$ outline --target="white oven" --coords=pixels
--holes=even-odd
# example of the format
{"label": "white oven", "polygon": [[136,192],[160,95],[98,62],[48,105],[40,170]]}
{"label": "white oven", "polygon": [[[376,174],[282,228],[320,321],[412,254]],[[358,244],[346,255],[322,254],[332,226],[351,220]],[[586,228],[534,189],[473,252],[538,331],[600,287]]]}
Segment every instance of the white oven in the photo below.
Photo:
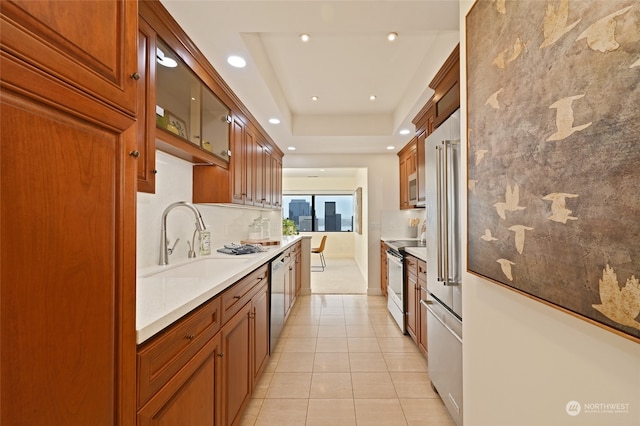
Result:
{"label": "white oven", "polygon": [[387,280],[388,286],[387,290],[388,296],[388,301],[387,306],[389,311],[403,333],[405,332],[404,316],[404,299],[403,295],[404,291],[404,275],[403,256],[388,249],[387,254]]}

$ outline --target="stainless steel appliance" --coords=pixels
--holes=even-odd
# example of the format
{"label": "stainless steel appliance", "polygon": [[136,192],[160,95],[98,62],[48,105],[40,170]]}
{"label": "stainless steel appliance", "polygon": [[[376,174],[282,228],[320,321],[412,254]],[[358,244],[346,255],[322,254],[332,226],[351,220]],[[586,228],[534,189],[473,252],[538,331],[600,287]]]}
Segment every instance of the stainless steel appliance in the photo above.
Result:
{"label": "stainless steel appliance", "polygon": [[427,307],[428,364],[431,381],[457,425],[462,425],[463,412],[462,397],[462,324],[461,241],[461,220],[459,209],[462,186],[460,180],[460,111],[457,110],[431,134],[425,140],[426,178],[425,184],[427,228],[427,299],[421,302]]}
{"label": "stainless steel appliance", "polygon": [[387,296],[388,294],[387,308],[403,333],[406,333],[406,327],[405,323],[406,313],[406,302],[404,296],[406,292],[406,283],[405,264],[404,260],[406,247],[416,247],[425,246],[424,242],[417,240],[392,240],[385,242],[388,248],[386,255],[387,257]]}
{"label": "stainless steel appliance", "polygon": [[271,298],[270,302],[270,353],[272,353],[278,340],[284,326],[285,308],[285,275],[289,269],[284,267],[285,263],[285,258],[284,254],[277,257],[271,261],[271,268],[270,291]]}
{"label": "stainless steel appliance", "polygon": [[413,173],[408,176],[408,202],[410,206],[416,206],[418,201],[418,194],[417,173]]}

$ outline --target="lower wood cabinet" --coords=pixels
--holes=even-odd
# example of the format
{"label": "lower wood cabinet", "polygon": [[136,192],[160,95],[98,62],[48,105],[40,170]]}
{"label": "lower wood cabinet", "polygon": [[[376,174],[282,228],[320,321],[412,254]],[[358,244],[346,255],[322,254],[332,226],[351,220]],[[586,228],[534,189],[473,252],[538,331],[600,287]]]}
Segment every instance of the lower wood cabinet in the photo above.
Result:
{"label": "lower wood cabinet", "polygon": [[419,306],[419,289],[417,279],[418,263],[418,259],[412,256],[405,256],[406,284],[406,327],[407,331],[413,340],[417,342],[417,335],[419,328],[418,314]]}
{"label": "lower wood cabinet", "polygon": [[252,321],[253,367],[253,375],[254,385],[262,373],[269,358],[270,330],[269,331],[270,319],[269,301],[270,302],[268,287],[266,282],[252,300],[252,308],[251,317]]}
{"label": "lower wood cabinet", "polygon": [[220,423],[218,419],[220,415],[219,402],[221,398],[218,389],[220,366],[217,360],[222,353],[220,348],[221,338],[219,333],[213,338],[171,378],[165,386],[151,398],[149,402],[138,412],[138,426],[165,425],[215,425]]}
{"label": "lower wood cabinet", "polygon": [[222,345],[220,356],[222,364],[222,426],[238,424],[244,407],[251,397],[253,374],[252,376],[251,335],[251,324],[250,320],[251,304],[246,304],[237,314],[224,325],[221,331]]}
{"label": "lower wood cabinet", "polygon": [[388,284],[387,277],[387,270],[388,268],[386,251],[388,246],[382,240],[380,243],[380,287],[382,295],[386,298],[388,296],[387,291]]}
{"label": "lower wood cabinet", "polygon": [[269,358],[269,338],[270,302],[268,282],[268,265],[263,265],[217,296],[138,347],[138,426],[159,425],[230,426],[239,424],[244,410],[251,397],[253,389]]}

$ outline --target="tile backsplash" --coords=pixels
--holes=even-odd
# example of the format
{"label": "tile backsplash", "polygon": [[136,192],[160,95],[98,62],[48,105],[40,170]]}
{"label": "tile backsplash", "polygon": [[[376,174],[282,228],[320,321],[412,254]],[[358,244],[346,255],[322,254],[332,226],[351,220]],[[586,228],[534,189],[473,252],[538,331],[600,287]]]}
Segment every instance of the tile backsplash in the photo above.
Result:
{"label": "tile backsplash", "polygon": [[[156,150],[156,194],[138,193],[137,198],[137,269],[158,265],[160,247],[160,232],[162,215],[167,206],[178,201],[192,202],[192,165],[193,164]],[[265,211],[237,206],[197,204],[197,208],[200,212],[211,236],[212,251],[226,243],[235,242],[248,238],[249,226],[256,217],[265,217],[270,219],[270,232],[272,237],[278,237],[281,233],[281,210]],[[167,215],[167,234],[171,247],[177,238],[180,238],[173,253],[169,257],[170,263],[186,259],[195,229],[195,219],[193,213],[187,208],[177,207]],[[194,245],[198,247],[197,234]]]}

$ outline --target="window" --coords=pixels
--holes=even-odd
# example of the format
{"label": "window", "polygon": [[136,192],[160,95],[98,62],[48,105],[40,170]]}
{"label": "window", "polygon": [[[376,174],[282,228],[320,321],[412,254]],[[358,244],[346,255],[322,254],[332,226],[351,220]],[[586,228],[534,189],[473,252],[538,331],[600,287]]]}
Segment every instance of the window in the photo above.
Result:
{"label": "window", "polygon": [[300,232],[353,232],[353,224],[354,197],[351,195],[283,195],[283,218],[294,220]]}

